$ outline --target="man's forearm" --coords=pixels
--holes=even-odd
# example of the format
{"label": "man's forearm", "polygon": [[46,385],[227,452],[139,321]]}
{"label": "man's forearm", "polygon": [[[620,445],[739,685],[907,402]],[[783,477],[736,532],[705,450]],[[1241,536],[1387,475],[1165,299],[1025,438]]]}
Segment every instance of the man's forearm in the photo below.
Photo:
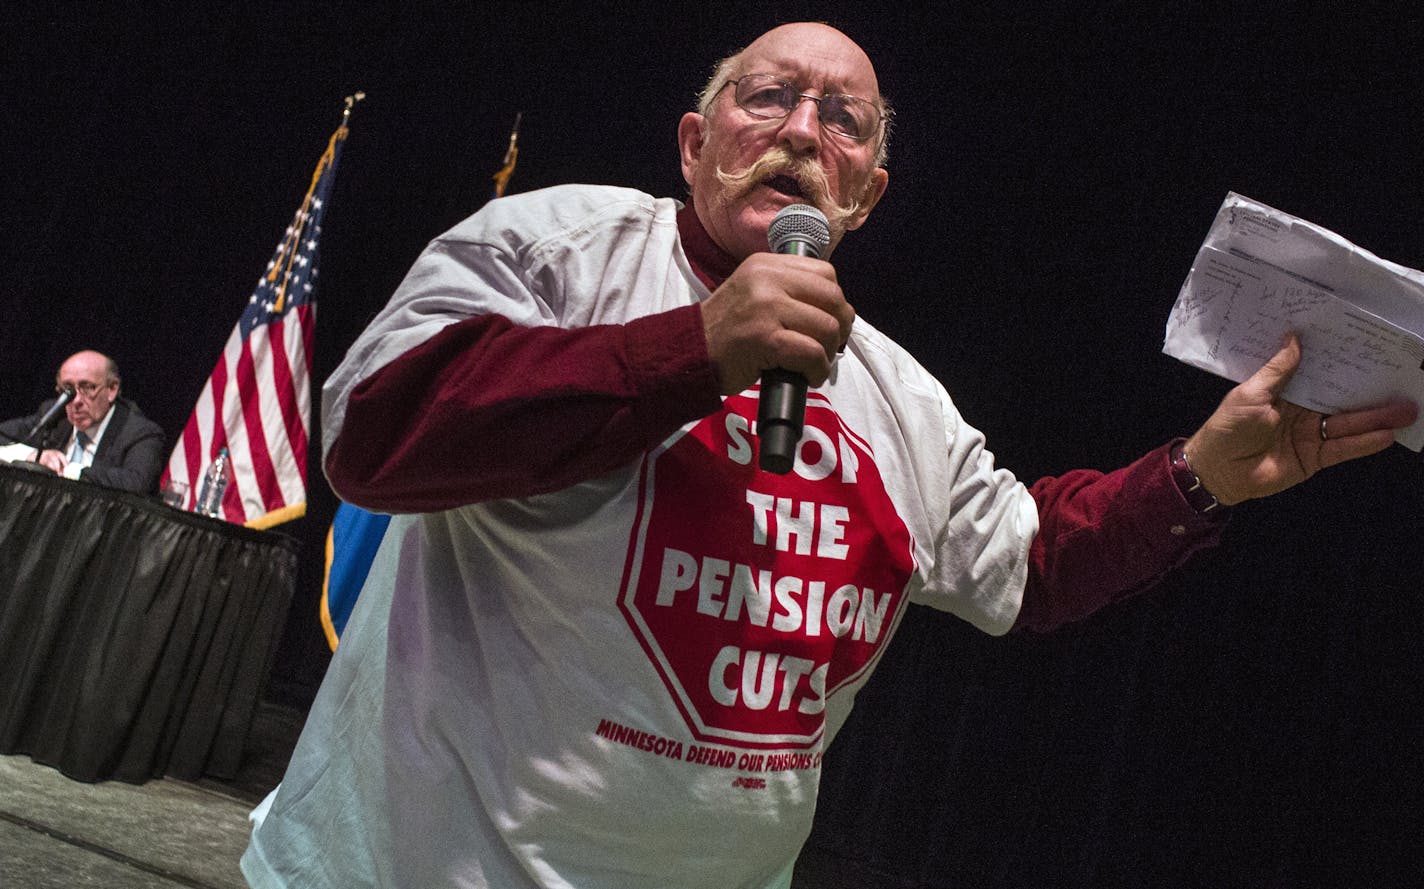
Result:
{"label": "man's forearm", "polygon": [[435,511],[489,499],[529,495],[561,489],[628,462],[685,423],[721,405],[695,305],[621,324],[567,330],[553,327],[520,327],[495,314],[453,323],[425,343],[394,360],[356,386],[347,401],[342,428],[324,462],[328,477],[344,500],[383,512]]}
{"label": "man's forearm", "polygon": [[1196,551],[1217,544],[1225,517],[1199,513],[1184,498],[1169,469],[1169,444],[1153,450],[1131,465],[1108,473],[1080,470],[1038,481],[1030,489],[1040,509],[1040,530],[1031,547],[1028,582],[1015,628],[1044,632],[1085,617],[1107,605],[1151,587],[1169,570],[1181,564]]}

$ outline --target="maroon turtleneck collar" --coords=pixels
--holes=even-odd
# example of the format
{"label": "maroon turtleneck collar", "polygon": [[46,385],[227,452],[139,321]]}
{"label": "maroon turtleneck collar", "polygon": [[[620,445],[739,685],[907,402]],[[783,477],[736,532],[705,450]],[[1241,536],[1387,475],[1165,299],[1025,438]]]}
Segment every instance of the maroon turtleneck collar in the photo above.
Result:
{"label": "maroon turtleneck collar", "polygon": [[693,270],[709,290],[715,290],[735,270],[739,263],[714,242],[703,226],[690,199],[676,215],[680,239],[685,253]]}

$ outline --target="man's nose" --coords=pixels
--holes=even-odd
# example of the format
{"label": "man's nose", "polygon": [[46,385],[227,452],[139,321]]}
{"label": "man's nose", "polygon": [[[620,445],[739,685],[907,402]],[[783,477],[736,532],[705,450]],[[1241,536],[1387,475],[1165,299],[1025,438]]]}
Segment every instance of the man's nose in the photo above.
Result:
{"label": "man's nose", "polygon": [[778,134],[779,139],[792,151],[799,154],[815,154],[820,145],[821,135],[821,127],[819,119],[819,105],[814,99],[801,97],[797,104],[782,122]]}

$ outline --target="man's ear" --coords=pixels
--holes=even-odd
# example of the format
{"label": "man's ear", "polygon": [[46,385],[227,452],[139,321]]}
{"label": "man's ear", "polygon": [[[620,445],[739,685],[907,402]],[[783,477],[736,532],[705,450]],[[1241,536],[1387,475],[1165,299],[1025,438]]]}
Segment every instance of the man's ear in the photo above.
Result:
{"label": "man's ear", "polygon": [[888,185],[888,171],[882,167],[876,167],[872,173],[859,209],[846,223],[847,230],[854,230],[859,228],[866,220],[885,192]]}
{"label": "man's ear", "polygon": [[687,185],[691,188],[695,172],[700,160],[701,153],[704,142],[707,123],[703,115],[696,112],[688,112],[680,119],[677,134],[682,174]]}

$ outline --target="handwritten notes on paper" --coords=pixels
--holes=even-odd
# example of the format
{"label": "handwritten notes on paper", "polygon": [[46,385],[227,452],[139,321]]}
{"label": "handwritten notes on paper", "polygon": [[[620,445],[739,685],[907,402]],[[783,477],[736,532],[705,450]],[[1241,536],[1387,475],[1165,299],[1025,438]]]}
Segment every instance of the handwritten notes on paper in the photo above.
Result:
{"label": "handwritten notes on paper", "polygon": [[[1256,372],[1280,347],[1289,332],[1299,334],[1303,349],[1301,366],[1283,394],[1287,400],[1330,415],[1403,397],[1424,406],[1424,273],[1382,260],[1318,226],[1232,193],[1222,205],[1168,319],[1163,352],[1186,363],[1239,382]],[[1415,451],[1424,449],[1424,418],[1397,434],[1396,439]]]}

